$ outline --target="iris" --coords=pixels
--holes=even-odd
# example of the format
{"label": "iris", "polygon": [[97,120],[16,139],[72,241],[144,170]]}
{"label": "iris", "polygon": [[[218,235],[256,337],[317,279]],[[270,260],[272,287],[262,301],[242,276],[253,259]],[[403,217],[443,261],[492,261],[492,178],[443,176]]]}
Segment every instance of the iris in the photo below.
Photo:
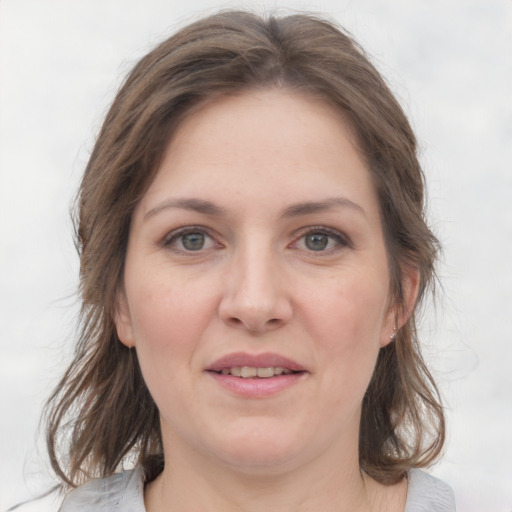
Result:
{"label": "iris", "polygon": [[198,232],[189,233],[182,235],[181,240],[183,246],[186,250],[195,251],[200,250],[204,247],[205,241],[205,234]]}
{"label": "iris", "polygon": [[320,251],[324,250],[327,246],[329,242],[329,236],[325,234],[319,233],[313,233],[315,234],[310,234],[305,237],[305,244],[308,249],[315,251]]}

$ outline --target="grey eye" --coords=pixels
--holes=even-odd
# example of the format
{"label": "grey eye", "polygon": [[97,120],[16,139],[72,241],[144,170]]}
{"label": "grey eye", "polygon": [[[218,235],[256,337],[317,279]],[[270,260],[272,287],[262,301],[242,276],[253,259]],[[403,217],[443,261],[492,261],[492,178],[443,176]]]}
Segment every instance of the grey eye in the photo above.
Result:
{"label": "grey eye", "polygon": [[329,235],[321,233],[313,233],[305,236],[305,244],[307,248],[313,251],[321,251],[327,248],[329,241]]}
{"label": "grey eye", "polygon": [[203,249],[205,244],[205,234],[198,232],[193,233],[188,233],[181,236],[181,241],[182,245],[186,250],[191,251],[197,251]]}
{"label": "grey eye", "polygon": [[170,233],[162,242],[162,246],[178,253],[191,255],[194,252],[201,253],[208,250],[220,247],[209,233],[201,227],[192,226],[188,226]]}

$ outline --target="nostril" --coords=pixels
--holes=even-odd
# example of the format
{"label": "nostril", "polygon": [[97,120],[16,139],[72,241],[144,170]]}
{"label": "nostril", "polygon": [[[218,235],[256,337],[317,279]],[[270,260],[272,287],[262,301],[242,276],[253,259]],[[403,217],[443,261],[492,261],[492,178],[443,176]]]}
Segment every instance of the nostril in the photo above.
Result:
{"label": "nostril", "polygon": [[281,319],[277,318],[272,318],[268,320],[261,322],[248,320],[244,320],[237,317],[231,317],[227,319],[227,323],[233,327],[237,327],[238,328],[242,327],[247,330],[255,333],[258,332],[263,332],[270,329],[274,329],[279,327],[283,323]]}

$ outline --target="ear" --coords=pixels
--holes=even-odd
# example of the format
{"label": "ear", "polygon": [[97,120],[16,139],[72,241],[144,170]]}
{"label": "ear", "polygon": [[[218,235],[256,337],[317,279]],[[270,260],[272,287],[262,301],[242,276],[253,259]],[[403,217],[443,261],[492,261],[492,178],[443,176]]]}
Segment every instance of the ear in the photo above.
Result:
{"label": "ear", "polygon": [[130,348],[135,346],[135,341],[133,333],[132,322],[130,313],[126,297],[124,290],[118,290],[114,320],[118,337],[123,344]]}
{"label": "ear", "polygon": [[420,279],[418,268],[407,268],[403,270],[402,287],[402,303],[398,304],[391,304],[388,311],[384,324],[383,331],[381,338],[381,347],[388,345],[394,338],[396,334],[407,321],[413,312],[415,307],[418,296]]}

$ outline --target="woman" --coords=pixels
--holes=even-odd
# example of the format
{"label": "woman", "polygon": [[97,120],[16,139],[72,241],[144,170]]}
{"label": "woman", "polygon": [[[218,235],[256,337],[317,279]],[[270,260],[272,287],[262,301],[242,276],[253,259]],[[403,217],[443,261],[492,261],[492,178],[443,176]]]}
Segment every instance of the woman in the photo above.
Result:
{"label": "woman", "polygon": [[82,180],[78,204],[78,241],[81,258],[82,328],[75,359],[48,403],[48,440],[52,465],[66,486],[80,486],[67,495],[61,511],[250,510],[454,511],[452,493],[446,485],[418,470],[436,461],[444,443],[444,418],[436,387],[420,355],[415,327],[416,311],[432,280],[438,244],[423,217],[423,177],[416,155],[416,140],[400,107],[361,49],[344,32],[325,21],[304,15],[262,18],[245,12],[227,12],[208,17],[181,30],[142,59],[127,78],[108,113]]}

